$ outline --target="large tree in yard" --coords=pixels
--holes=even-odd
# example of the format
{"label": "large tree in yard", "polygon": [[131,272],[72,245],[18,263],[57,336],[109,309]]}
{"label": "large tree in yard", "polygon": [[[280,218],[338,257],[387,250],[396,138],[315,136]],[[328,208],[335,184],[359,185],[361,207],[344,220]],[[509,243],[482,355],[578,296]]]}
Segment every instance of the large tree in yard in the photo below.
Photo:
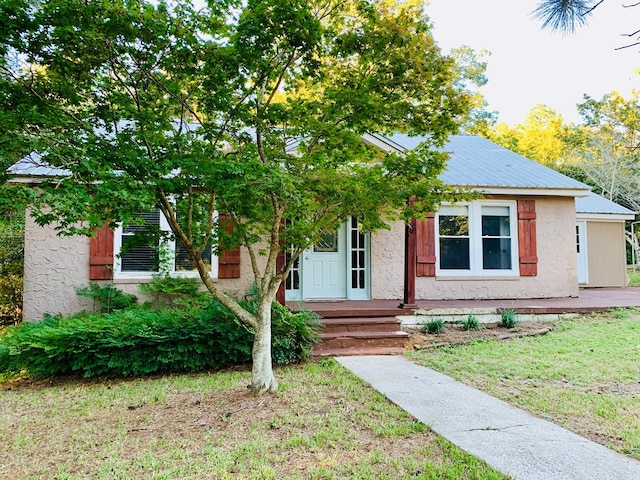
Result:
{"label": "large tree in yard", "polygon": [[[375,231],[395,219],[407,219],[433,209],[440,201],[455,198],[456,193],[436,179],[447,157],[436,152],[469,109],[469,96],[456,85],[456,65],[434,44],[428,20],[415,2],[348,0],[211,0],[205,3],[128,0],[0,0],[0,157],[4,169],[24,157],[61,169],[65,174],[29,188],[5,184],[0,199],[27,202],[37,223],[55,225],[61,234],[90,235],[105,224],[135,221],[137,213],[159,208],[169,224],[172,236],[185,248],[209,292],[255,332],[252,389],[258,393],[278,388],[271,366],[271,306],[295,259],[323,233],[355,215],[364,230]],[[257,291],[257,312],[247,311],[212,278],[201,257],[208,244],[221,251],[241,245],[248,251]],[[365,133],[403,132],[429,136],[425,145],[403,155],[384,154],[361,140]],[[277,261],[284,247],[288,252],[285,263]]]}

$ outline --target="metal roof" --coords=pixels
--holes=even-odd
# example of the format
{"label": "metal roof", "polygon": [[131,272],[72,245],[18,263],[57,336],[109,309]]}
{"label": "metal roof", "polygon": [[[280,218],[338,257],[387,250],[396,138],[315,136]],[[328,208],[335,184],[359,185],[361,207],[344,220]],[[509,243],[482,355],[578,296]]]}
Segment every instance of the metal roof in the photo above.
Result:
{"label": "metal roof", "polygon": [[52,167],[45,161],[43,160],[42,156],[36,153],[32,153],[12,165],[8,170],[9,173],[17,177],[52,177],[67,176],[71,174],[69,170]]}
{"label": "metal roof", "polygon": [[[450,137],[444,148],[450,155],[446,168],[440,177],[445,183],[450,185],[483,188],[506,188],[528,190],[553,190],[578,191],[578,195],[586,194],[590,190],[589,186],[524,157],[481,137],[473,135],[455,135]],[[9,172],[16,177],[32,177],[65,176],[71,174],[67,170],[49,167],[40,155],[32,154],[10,167]],[[388,136],[373,135],[385,149],[402,151],[416,148],[426,137],[412,137],[401,133]]]}
{"label": "metal roof", "polygon": [[635,216],[635,212],[606,198],[594,193],[590,193],[588,196],[580,198],[576,198],[576,213],[581,214],[603,214],[626,215],[633,217]]}
{"label": "metal roof", "polygon": [[[451,135],[443,150],[451,154],[445,170],[440,177],[446,184],[459,186],[480,187],[494,187],[528,189],[572,190],[591,190],[589,186],[542,165],[481,137],[473,135]],[[405,149],[412,149],[417,147],[426,137],[412,137],[402,134],[395,134],[388,137],[391,142]]]}

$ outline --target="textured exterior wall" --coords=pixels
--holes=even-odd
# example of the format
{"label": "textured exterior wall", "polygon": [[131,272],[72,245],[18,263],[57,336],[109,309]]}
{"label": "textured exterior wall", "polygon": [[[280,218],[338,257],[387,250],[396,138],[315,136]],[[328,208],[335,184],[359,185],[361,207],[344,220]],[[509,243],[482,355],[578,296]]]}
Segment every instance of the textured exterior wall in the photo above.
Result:
{"label": "textured exterior wall", "polygon": [[[575,207],[574,198],[536,197],[538,266],[538,275],[534,277],[475,277],[471,278],[421,277],[416,278],[416,299],[493,299],[544,298],[577,296],[578,292],[575,244]],[[396,223],[390,232],[382,232],[372,238],[372,299],[401,299],[403,295],[404,230],[401,223]]]}
{"label": "textured exterior wall", "polygon": [[393,222],[390,230],[382,230],[371,236],[371,275],[371,299],[402,299],[404,284],[404,242],[405,230],[403,222]]}
{"label": "textured exterior wall", "polygon": [[68,314],[92,307],[92,301],[76,295],[75,288],[87,286],[89,282],[88,270],[89,260],[89,239],[84,237],[58,237],[52,227],[40,227],[34,223],[31,217],[27,215],[25,227],[24,296],[23,319],[30,321],[40,321],[45,313],[58,314]]}
{"label": "textured exterior wall", "polygon": [[[40,321],[45,313],[66,315],[94,308],[93,300],[78,296],[75,292],[77,287],[85,287],[89,285],[89,239],[85,237],[57,237],[53,227],[41,227],[35,224],[31,218],[27,216],[25,228],[25,254],[23,307],[23,319],[30,321]],[[248,252],[244,248],[242,252],[241,276],[239,279],[214,280],[226,292],[242,295],[253,281],[253,273],[250,265]],[[139,286],[149,281],[148,278],[115,279],[112,283],[119,289],[138,296],[141,302],[152,298],[140,294]],[[260,256],[259,263],[264,263],[264,259]]]}
{"label": "textured exterior wall", "polygon": [[587,234],[588,268],[589,275],[587,287],[625,287],[627,282],[625,241],[624,232],[624,222],[607,222],[587,221]]}

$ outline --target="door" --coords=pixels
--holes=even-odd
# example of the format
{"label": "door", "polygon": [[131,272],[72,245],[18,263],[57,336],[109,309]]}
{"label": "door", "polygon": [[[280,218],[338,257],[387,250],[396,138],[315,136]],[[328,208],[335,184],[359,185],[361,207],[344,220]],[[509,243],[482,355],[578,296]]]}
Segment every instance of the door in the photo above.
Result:
{"label": "door", "polygon": [[342,225],[338,230],[322,232],[320,240],[310,249],[303,253],[301,266],[302,274],[302,298],[307,299],[346,299],[346,225]]}
{"label": "door", "polygon": [[578,284],[588,284],[588,264],[587,245],[586,226],[586,222],[577,222],[576,227],[576,239],[577,261],[577,268]]}

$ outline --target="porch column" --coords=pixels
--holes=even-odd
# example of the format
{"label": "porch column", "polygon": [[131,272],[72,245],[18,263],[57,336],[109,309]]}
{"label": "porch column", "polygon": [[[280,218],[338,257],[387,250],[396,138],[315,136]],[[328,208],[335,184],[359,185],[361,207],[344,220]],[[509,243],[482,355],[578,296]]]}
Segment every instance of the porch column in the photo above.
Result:
{"label": "porch column", "polygon": [[404,288],[403,303],[399,304],[399,308],[417,308],[415,301],[416,261],[416,245],[417,241],[416,228],[417,223],[414,217],[409,223],[405,225],[405,243],[404,248],[405,252],[404,259]]}

